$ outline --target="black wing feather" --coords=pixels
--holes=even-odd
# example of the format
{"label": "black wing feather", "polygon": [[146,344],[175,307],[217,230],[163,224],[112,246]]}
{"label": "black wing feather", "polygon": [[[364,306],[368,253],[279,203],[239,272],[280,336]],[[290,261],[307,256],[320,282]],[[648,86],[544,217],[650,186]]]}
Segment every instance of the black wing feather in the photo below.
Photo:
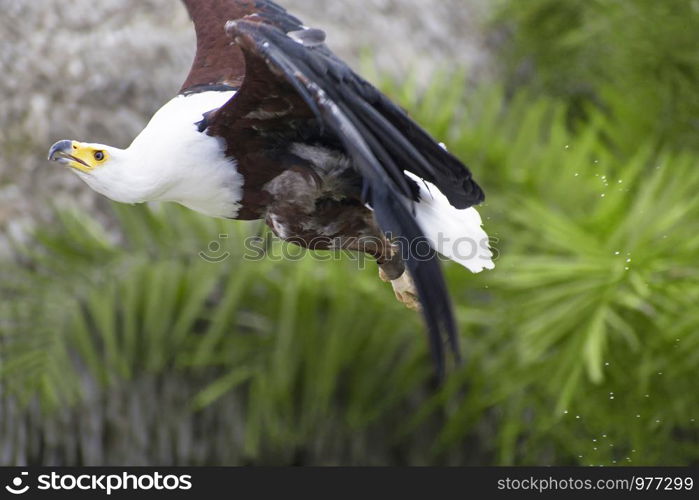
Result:
{"label": "black wing feather", "polygon": [[[412,146],[410,156],[416,167],[405,169],[412,172],[437,186],[455,208],[460,209],[465,209],[481,203],[485,200],[485,195],[479,185],[473,180],[471,172],[465,167],[461,161],[436,142],[426,131],[407,115],[405,111],[394,103],[374,87],[356,74],[351,83],[357,95],[361,95],[366,103],[370,105],[371,112],[392,124],[394,129]],[[419,151],[420,156],[425,162],[420,161],[413,151]]]}

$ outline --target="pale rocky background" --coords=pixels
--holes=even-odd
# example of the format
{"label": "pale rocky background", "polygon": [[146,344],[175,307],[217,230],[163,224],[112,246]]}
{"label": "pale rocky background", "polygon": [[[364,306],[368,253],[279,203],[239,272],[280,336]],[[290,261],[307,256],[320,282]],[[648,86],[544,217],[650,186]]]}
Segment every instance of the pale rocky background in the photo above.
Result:
{"label": "pale rocky background", "polygon": [[[76,204],[96,211],[105,203],[69,172],[46,161],[47,150],[55,140],[69,138],[126,147],[145,124],[149,116],[176,93],[189,68],[194,52],[194,33],[184,7],[176,0],[0,0],[0,189],[0,254],[7,251],[5,235],[22,236],[35,220],[48,217],[50,206]],[[288,0],[280,2],[309,25],[326,29],[330,46],[356,68],[363,54],[369,54],[378,70],[400,78],[414,72],[424,84],[436,68],[466,67],[472,77],[486,75],[491,71],[484,27],[491,3],[487,0]]]}

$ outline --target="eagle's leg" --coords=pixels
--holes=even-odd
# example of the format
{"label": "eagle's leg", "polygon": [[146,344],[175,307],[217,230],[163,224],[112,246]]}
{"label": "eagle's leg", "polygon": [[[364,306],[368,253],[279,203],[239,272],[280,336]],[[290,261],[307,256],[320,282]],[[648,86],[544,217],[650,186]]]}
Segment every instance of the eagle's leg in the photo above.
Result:
{"label": "eagle's leg", "polygon": [[379,276],[381,280],[392,285],[396,298],[410,309],[419,312],[421,308],[415,283],[407,270],[400,253],[372,222],[371,227],[373,236],[368,239],[357,239],[358,244],[349,246],[349,249],[369,254],[375,258],[379,267]]}
{"label": "eagle's leg", "polygon": [[407,307],[412,310],[419,312],[421,311],[421,306],[415,284],[399,255],[389,243],[388,245],[391,256],[387,260],[378,259],[380,279],[385,282],[390,282],[392,286],[397,299]]}

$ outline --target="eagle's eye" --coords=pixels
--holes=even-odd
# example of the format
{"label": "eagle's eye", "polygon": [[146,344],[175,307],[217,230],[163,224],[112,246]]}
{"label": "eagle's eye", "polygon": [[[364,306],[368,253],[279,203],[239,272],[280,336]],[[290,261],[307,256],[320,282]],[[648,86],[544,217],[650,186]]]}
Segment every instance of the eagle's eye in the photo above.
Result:
{"label": "eagle's eye", "polygon": [[96,161],[100,162],[104,160],[105,159],[105,155],[103,151],[97,151],[94,153],[94,157]]}

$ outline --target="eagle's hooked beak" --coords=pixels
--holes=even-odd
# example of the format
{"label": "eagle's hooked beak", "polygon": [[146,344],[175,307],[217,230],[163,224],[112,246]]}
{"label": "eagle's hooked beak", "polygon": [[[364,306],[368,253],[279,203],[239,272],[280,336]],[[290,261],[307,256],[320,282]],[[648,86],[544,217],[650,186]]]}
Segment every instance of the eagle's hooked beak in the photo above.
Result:
{"label": "eagle's hooked beak", "polygon": [[79,149],[79,145],[75,141],[63,140],[54,144],[50,149],[48,157],[48,160],[52,161],[56,161],[76,169],[86,172],[90,170],[90,166],[86,162],[75,155]]}

